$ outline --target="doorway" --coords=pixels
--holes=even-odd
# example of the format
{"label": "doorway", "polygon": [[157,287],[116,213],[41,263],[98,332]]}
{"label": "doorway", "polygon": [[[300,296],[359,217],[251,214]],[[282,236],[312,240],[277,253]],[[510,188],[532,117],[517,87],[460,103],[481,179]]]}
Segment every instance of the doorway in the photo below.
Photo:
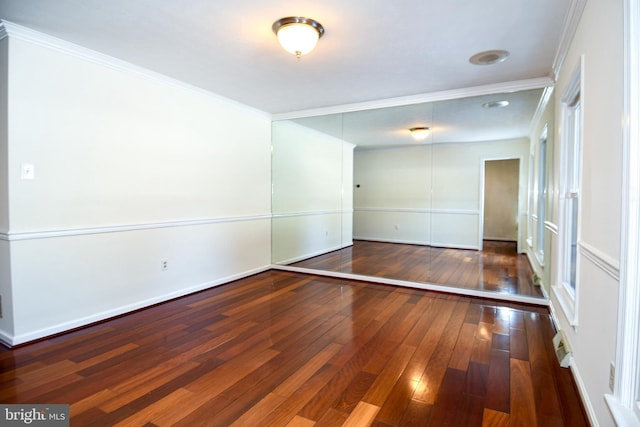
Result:
{"label": "doorway", "polygon": [[485,160],[483,186],[484,191],[483,202],[482,240],[513,242],[517,244],[519,251],[519,216],[518,207],[519,203],[520,159],[513,159]]}

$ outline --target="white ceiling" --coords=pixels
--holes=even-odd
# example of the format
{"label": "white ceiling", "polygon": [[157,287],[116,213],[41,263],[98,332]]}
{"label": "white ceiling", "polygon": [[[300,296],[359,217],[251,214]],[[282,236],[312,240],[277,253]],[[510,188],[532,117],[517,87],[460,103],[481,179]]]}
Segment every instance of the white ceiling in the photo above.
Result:
{"label": "white ceiling", "polygon": [[[470,142],[479,142],[497,140],[513,140],[528,136],[531,122],[543,94],[543,88],[515,92],[486,95],[368,110],[357,111],[300,118],[293,120],[298,124],[352,143],[361,148],[403,147],[427,144]],[[430,127],[429,137],[423,141],[415,141],[411,138],[409,128],[419,126]],[[509,106],[502,108],[487,108],[482,105],[493,101],[509,101]]]}
{"label": "white ceiling", "polygon": [[[395,1],[373,0],[232,0],[0,0],[0,18],[106,54],[213,92],[266,112],[277,114],[423,94],[551,76],[571,0],[516,1],[512,0],[409,0]],[[279,47],[270,26],[279,18],[292,15],[311,17],[322,23],[327,31],[315,51],[298,61]],[[478,51],[504,49],[511,52],[509,59],[501,64],[482,66],[471,65],[467,59]]]}

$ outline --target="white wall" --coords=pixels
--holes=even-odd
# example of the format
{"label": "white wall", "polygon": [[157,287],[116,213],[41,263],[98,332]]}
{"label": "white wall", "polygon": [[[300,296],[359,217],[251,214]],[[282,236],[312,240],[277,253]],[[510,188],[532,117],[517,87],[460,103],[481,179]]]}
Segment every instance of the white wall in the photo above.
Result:
{"label": "white wall", "polygon": [[288,263],[344,247],[352,244],[351,228],[353,203],[352,181],[353,169],[353,145],[338,139],[288,121],[272,123],[273,154],[272,161],[273,199],[272,203],[273,221],[273,233],[272,258],[274,263]]}
{"label": "white wall", "polygon": [[[377,150],[356,150],[354,162],[354,184],[360,188],[355,187],[354,204],[354,238],[461,248],[479,249],[481,244],[483,162],[488,159],[527,158],[529,144],[527,138],[518,140],[439,144],[405,148]],[[521,196],[519,210],[523,215],[526,211],[527,163],[521,161],[519,186]]]}
{"label": "white wall", "polygon": [[[264,114],[172,81],[72,55],[9,35],[9,186],[10,224],[5,236],[9,243],[13,305],[13,331],[2,323],[1,338],[15,344],[74,327],[263,270],[270,265],[270,119]],[[20,180],[21,163],[35,165],[35,180]],[[168,270],[161,271],[161,260],[168,260]]]}
{"label": "white wall", "polygon": [[[578,293],[578,325],[573,328],[552,286],[551,298],[552,307],[561,327],[567,334],[574,354],[572,368],[583,391],[588,410],[594,422],[602,426],[613,426],[614,422],[604,400],[604,395],[609,392],[609,364],[615,360],[619,282],[619,250],[620,246],[622,142],[623,96],[623,1],[590,0],[586,4],[580,23],[559,76],[555,91],[557,131],[555,153],[555,170],[559,171],[559,156],[562,143],[560,114],[561,99],[579,62],[580,55],[584,55],[584,89],[582,95],[584,114],[581,197],[579,228]],[[552,276],[554,286],[558,284],[556,258]],[[552,235],[554,248],[557,255],[558,238]],[[558,215],[554,209],[554,219]]]}
{"label": "white wall", "polygon": [[406,148],[355,150],[354,159],[354,238],[405,243],[428,244],[431,240],[430,228],[431,210],[431,163],[432,149],[430,144]]}
{"label": "white wall", "polygon": [[8,171],[8,86],[8,38],[0,39],[0,295],[2,299],[0,306],[2,313],[0,317],[0,331],[5,331],[9,334],[13,334],[13,327],[11,281],[11,273],[9,243],[7,239],[7,233],[9,229]]}

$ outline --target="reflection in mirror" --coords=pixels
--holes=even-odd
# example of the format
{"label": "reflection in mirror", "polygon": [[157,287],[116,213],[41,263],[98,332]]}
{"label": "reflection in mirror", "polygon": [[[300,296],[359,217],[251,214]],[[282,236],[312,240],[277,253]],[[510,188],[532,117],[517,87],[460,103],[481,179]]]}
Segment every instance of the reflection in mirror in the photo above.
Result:
{"label": "reflection in mirror", "polygon": [[[415,283],[461,288],[482,293],[487,291],[538,298],[542,296],[540,288],[533,283],[531,266],[523,252],[527,251],[528,221],[530,131],[544,89],[531,90],[283,121],[273,123],[273,263]],[[430,127],[427,139],[414,142],[408,130],[413,127]]]}

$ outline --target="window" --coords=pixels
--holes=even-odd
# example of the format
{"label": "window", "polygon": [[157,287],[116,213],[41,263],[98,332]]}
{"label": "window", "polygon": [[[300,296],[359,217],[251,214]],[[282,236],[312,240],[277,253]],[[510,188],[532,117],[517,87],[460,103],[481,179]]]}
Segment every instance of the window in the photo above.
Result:
{"label": "window", "polygon": [[562,99],[562,129],[564,130],[561,141],[560,182],[559,206],[560,210],[559,239],[559,258],[558,283],[554,288],[559,302],[572,325],[577,327],[578,275],[579,268],[578,246],[579,238],[580,202],[580,181],[583,111],[581,92],[582,88],[582,66],[583,62],[582,57],[580,63]]}
{"label": "window", "polygon": [[536,237],[536,255],[540,264],[544,265],[545,228],[546,214],[547,182],[547,167],[546,162],[547,140],[547,126],[545,125],[540,137],[538,148],[538,164],[537,187],[537,214]]}
{"label": "window", "polygon": [[564,243],[565,259],[563,271],[563,281],[575,295],[577,271],[576,273],[577,255],[578,233],[579,199],[580,150],[581,146],[582,106],[579,91],[566,107],[566,122],[567,132],[566,137],[567,153],[564,165],[565,169],[565,177],[563,198],[565,199],[564,220]]}
{"label": "window", "polygon": [[529,177],[528,181],[529,185],[528,217],[527,238],[527,243],[530,248],[533,248],[533,244],[534,220],[537,219],[533,211],[534,207],[535,194],[535,190],[533,185],[534,181],[534,173],[535,157],[532,151],[529,157]]}

